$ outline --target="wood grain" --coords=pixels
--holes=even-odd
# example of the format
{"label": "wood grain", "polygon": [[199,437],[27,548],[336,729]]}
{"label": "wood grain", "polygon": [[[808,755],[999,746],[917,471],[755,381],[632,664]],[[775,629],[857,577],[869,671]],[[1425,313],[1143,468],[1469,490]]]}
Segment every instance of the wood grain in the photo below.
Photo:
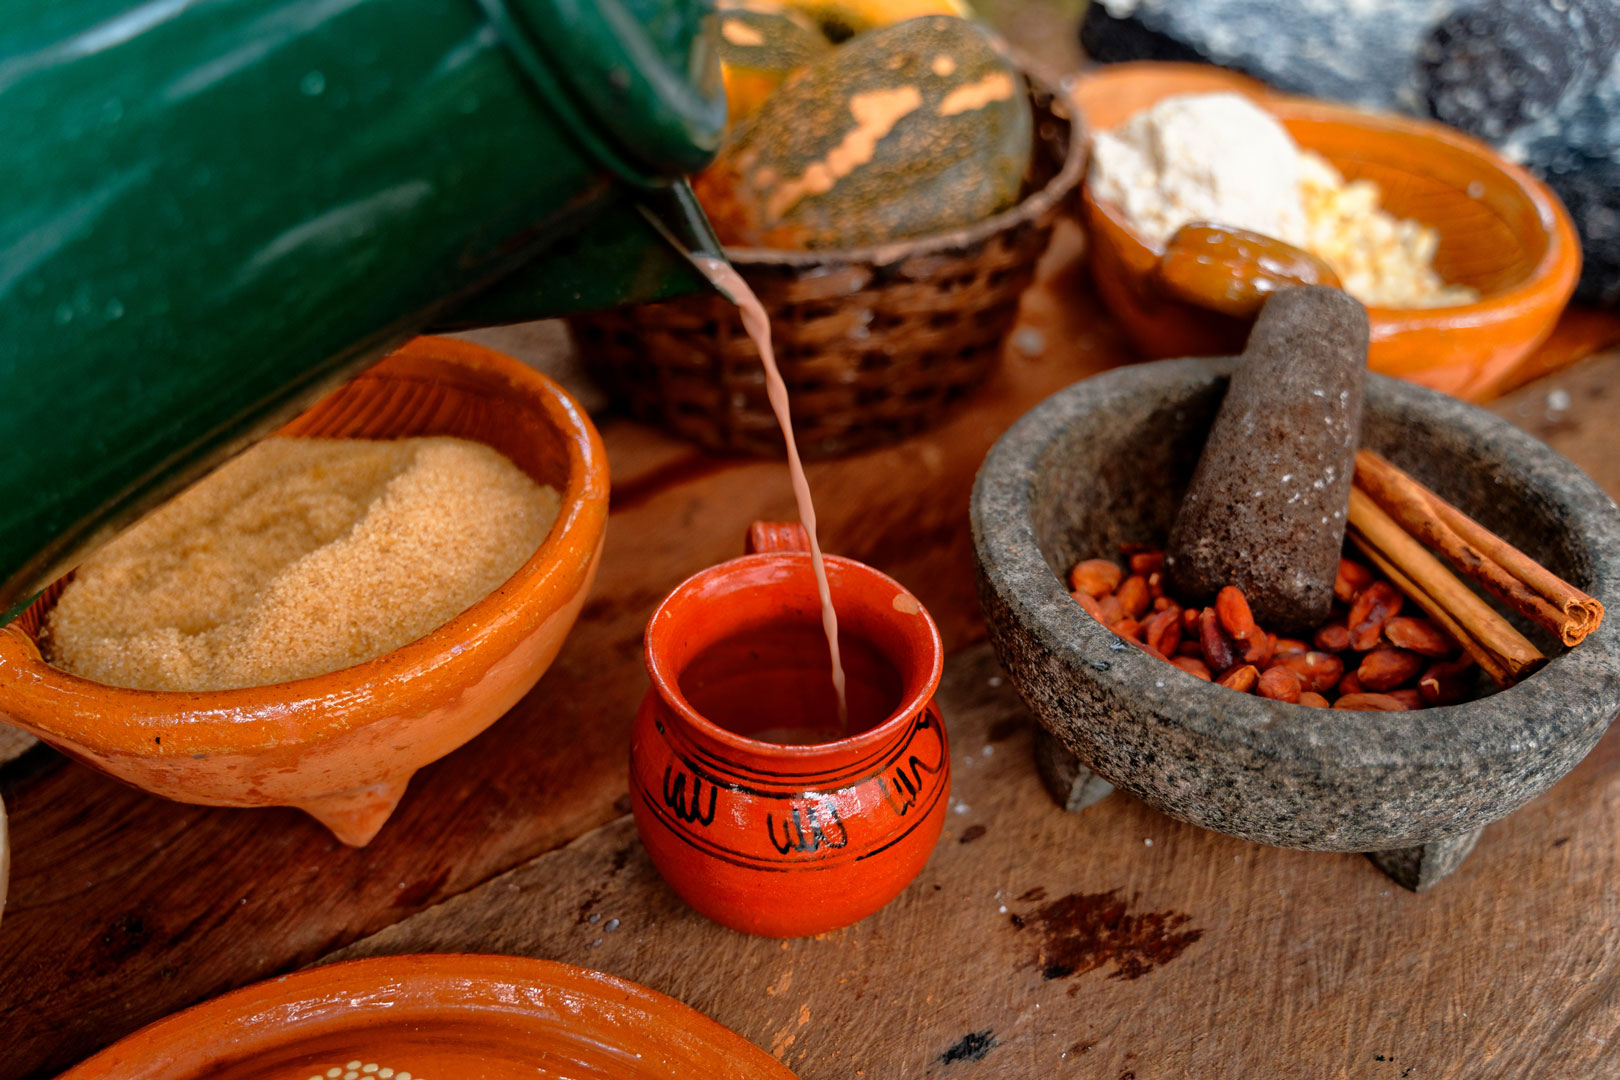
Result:
{"label": "wood grain", "polygon": [[1363,857],[1268,849],[1178,823],[1119,793],[1077,815],[1058,810],[1033,770],[1027,715],[984,644],[953,656],[939,698],[953,745],[954,790],[946,833],[921,877],[884,911],[843,931],[787,942],[743,936],[702,920],[662,884],[625,817],[470,892],[345,949],[334,958],[425,951],[491,951],[549,958],[610,971],[673,995],[750,1038],[810,1080],[852,1077],[1253,1076],[1478,1078],[1595,1075],[1620,1052],[1620,901],[1612,886],[1620,855],[1605,824],[1620,814],[1620,736],[1611,737],[1560,786],[1511,818],[1487,829],[1473,857],[1433,892],[1417,896],[1394,885]]}
{"label": "wood grain", "polygon": [[[570,842],[623,813],[626,730],[645,683],[640,661],[641,627],[655,603],[686,574],[739,552],[747,522],[792,516],[792,499],[779,464],[713,458],[637,424],[602,421],[616,490],[604,561],[594,594],[552,670],[512,713],[468,746],[418,774],[394,819],[369,848],[349,851],[295,811],[237,811],[184,806],[147,797],[38,748],[0,768],[0,792],[12,814],[13,878],[0,938],[0,1080],[48,1076],[140,1025],[223,990],[300,966]],[[1129,912],[1187,911],[1206,936],[1166,970],[1131,981],[1091,973],[1084,1002],[1189,978],[1214,986],[1199,1012],[1152,1012],[1168,1025],[1120,1050],[1121,1071],[1138,1071],[1166,1047],[1252,1047],[1256,1062],[1268,1061],[1240,1019],[1245,994],[1265,1008],[1312,1016],[1345,987],[1355,987],[1363,1031],[1384,1032],[1390,1015],[1417,1008],[1437,1037],[1460,1039],[1473,994],[1519,993],[1586,1017],[1614,1007],[1612,984],[1595,983],[1560,1007],[1555,986],[1520,979],[1523,954],[1502,944],[1517,937],[1533,941],[1567,979],[1608,971],[1603,934],[1561,938],[1579,912],[1593,913],[1591,890],[1614,869],[1576,841],[1508,870],[1544,890],[1545,913],[1487,902],[1452,912],[1446,935],[1469,939],[1467,989],[1375,1003],[1367,995],[1445,975],[1427,952],[1388,956],[1373,968],[1357,942],[1380,940],[1397,925],[1358,899],[1332,916],[1253,900],[1225,915],[1224,862],[1181,864],[1121,840],[1125,811],[1109,807],[1101,818],[1032,820],[1031,844],[1062,835],[1087,861],[989,889],[1045,887],[1051,897],[1139,888]],[[967,492],[985,449],[1016,416],[1062,385],[1129,359],[1116,327],[1098,312],[1080,269],[1077,233],[1060,235],[999,373],[940,429],[881,451],[811,467],[828,548],[868,561],[905,582],[933,612],[951,649],[981,637],[966,520]],[[929,1040],[970,1034],[972,976],[965,990],[900,997],[912,1012],[862,1024],[914,1041],[911,1062],[945,1052]],[[1577,396],[1543,435],[1618,492],[1620,471],[1609,412]],[[1195,963],[1209,941],[1266,943],[1279,934],[1294,942],[1283,967],[1239,991],[1220,965]],[[1046,1020],[1033,1012],[996,1036],[1003,1048],[984,1060],[1045,1069]],[[1572,779],[1548,797],[1568,801],[1563,835],[1597,834],[1615,818],[1608,802],[1583,808]],[[1575,370],[1568,385],[1600,392],[1620,374],[1620,358],[1608,357]],[[1235,846],[1224,856],[1235,872],[1268,858],[1294,868],[1293,856]],[[719,948],[709,978],[729,979],[740,940]],[[1033,948],[1016,935],[986,954],[1002,965]],[[1518,411],[1548,393],[1531,386],[1503,408]],[[858,970],[872,945],[850,945],[844,965]],[[988,852],[1002,843],[989,833],[961,851]],[[1100,1023],[1064,1046],[1107,1036]],[[1593,759],[1613,770],[1613,739]],[[913,1036],[917,1016],[945,1018]],[[794,1055],[813,1043],[792,1029]],[[667,894],[660,914],[684,918]],[[1070,1032],[1079,1007],[1050,1032]],[[785,1020],[765,1033],[769,1049]],[[814,1016],[833,1015],[817,997]],[[1491,831],[1475,859],[1491,853]],[[933,950],[932,936],[908,948]]]}

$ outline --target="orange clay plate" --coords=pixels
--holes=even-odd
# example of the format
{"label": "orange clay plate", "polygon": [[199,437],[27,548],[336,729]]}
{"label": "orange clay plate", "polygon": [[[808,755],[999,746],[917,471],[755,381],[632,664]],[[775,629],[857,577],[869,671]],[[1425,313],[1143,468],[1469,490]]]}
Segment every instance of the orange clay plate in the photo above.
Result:
{"label": "orange clay plate", "polygon": [[747,1040],[672,998],[607,974],[555,962],[503,956],[446,954],[371,958],[312,969],[243,988],[150,1025],[65,1073],[60,1080],[500,1080],[572,1080],[672,1080],[676,1078],[794,1080],[794,1074]]}

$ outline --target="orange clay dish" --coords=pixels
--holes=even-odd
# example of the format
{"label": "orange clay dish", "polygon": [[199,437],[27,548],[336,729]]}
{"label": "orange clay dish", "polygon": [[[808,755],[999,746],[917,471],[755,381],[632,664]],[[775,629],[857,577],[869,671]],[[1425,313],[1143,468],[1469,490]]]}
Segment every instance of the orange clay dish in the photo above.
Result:
{"label": "orange clay dish", "polygon": [[550,665],[585,601],[599,559],[607,511],[607,464],[600,438],[580,407],[555,383],[513,359],[467,342],[419,337],[284,427],[280,435],[331,438],[389,438],[443,435],[484,442],[534,479],[561,492],[561,511],[541,545],[505,583],[433,632],[371,660],[324,674],[273,685],[197,692],[147,691],[109,686],[70,675],[44,662],[38,633],[70,578],[55,581],[18,620],[0,630],[0,720],[21,727],[79,760],[156,795],[202,805],[301,807],[347,844],[364,845],[382,828],[415,771],[462,745],[511,708]]}
{"label": "orange clay dish", "polygon": [[626,1080],[794,1080],[794,1073],[741,1036],[673,998],[612,975],[551,961],[495,955],[444,954],[379,957],[318,967],[237,990],[147,1026],[63,1074],[61,1080],[404,1080],[537,1080],[548,1077],[617,1077]]}
{"label": "orange clay dish", "polygon": [[[1436,228],[1441,236],[1434,266],[1444,280],[1475,288],[1482,298],[1472,303],[1437,308],[1370,308],[1369,368],[1476,401],[1493,395],[1551,330],[1573,289],[1581,261],[1572,224],[1558,200],[1545,185],[1480,142],[1439,124],[1272,93],[1258,81],[1203,65],[1146,62],[1115,65],[1091,72],[1077,83],[1076,98],[1092,130],[1109,130],[1144,108],[1172,95],[1228,91],[1244,94],[1278,119],[1301,148],[1322,154],[1347,180],[1368,179],[1378,183],[1386,211]],[[1251,320],[1232,315],[1223,282],[1205,282],[1208,295],[1194,302],[1188,289],[1166,290],[1161,283],[1161,255],[1130,227],[1118,209],[1094,199],[1088,186],[1082,194],[1092,273],[1099,293],[1138,349],[1150,357],[1233,354],[1240,351]]]}

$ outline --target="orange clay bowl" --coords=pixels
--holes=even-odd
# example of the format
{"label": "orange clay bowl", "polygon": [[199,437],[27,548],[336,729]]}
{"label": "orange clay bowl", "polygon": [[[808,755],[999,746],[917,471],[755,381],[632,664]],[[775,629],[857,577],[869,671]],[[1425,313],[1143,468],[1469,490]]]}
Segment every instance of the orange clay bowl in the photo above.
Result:
{"label": "orange clay bowl", "polygon": [[367,844],[390,815],[415,771],[472,739],[513,706],[548,668],[573,624],[594,578],[604,534],[609,487],[606,457],[599,436],[581,408],[557,384],[507,356],[470,343],[426,336],[409,343],[281,429],[280,435],[363,438],[447,435],[482,441],[503,453],[538,482],[555,486],[562,495],[560,514],[541,546],[505,584],[427,636],[365,663],[322,675],[275,685],[195,693],[144,691],[112,687],[69,675],[42,660],[35,635],[69,578],[52,583],[23,615],[0,631],[0,720],[23,728],[84,763],[162,797],[190,803],[244,807],[294,805],[315,817],[347,845]]}
{"label": "orange clay bowl", "polygon": [[793,1072],[743,1037],[671,997],[606,973],[545,960],[493,955],[443,954],[376,957],[309,969],[240,989],[151,1024],[64,1073],[58,1080],[300,1080],[410,1078],[438,1080],[795,1080]]}
{"label": "orange clay bowl", "polygon": [[[1204,65],[1145,62],[1115,65],[1090,72],[1080,80],[1074,94],[1092,131],[1108,130],[1166,96],[1231,90],[1248,96],[1280,120],[1300,146],[1324,155],[1347,179],[1369,179],[1379,184],[1383,209],[1438,229],[1441,238],[1434,266],[1444,281],[1472,286],[1482,297],[1472,304],[1426,309],[1370,308],[1370,368],[1474,401],[1491,397],[1551,329],[1573,290],[1580,264],[1578,243],[1568,215],[1548,187],[1483,144],[1440,124],[1273,93],[1253,79]],[[1115,208],[1093,199],[1088,185],[1081,193],[1097,290],[1139,350],[1152,358],[1239,353],[1250,323],[1160,293],[1152,276],[1160,254],[1136,234]]]}

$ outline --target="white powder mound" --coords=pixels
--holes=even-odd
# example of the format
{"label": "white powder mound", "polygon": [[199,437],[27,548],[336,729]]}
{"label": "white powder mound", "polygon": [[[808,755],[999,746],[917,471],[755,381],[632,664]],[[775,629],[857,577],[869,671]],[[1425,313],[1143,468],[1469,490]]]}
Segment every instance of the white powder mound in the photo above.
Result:
{"label": "white powder mound", "polygon": [[1149,243],[1161,247],[1181,227],[1197,220],[1245,229],[1303,247],[1306,235],[1298,148],[1280,123],[1246,98],[1233,92],[1169,97],[1131,117],[1116,130],[1095,135],[1089,182],[1096,199],[1116,205]]}

